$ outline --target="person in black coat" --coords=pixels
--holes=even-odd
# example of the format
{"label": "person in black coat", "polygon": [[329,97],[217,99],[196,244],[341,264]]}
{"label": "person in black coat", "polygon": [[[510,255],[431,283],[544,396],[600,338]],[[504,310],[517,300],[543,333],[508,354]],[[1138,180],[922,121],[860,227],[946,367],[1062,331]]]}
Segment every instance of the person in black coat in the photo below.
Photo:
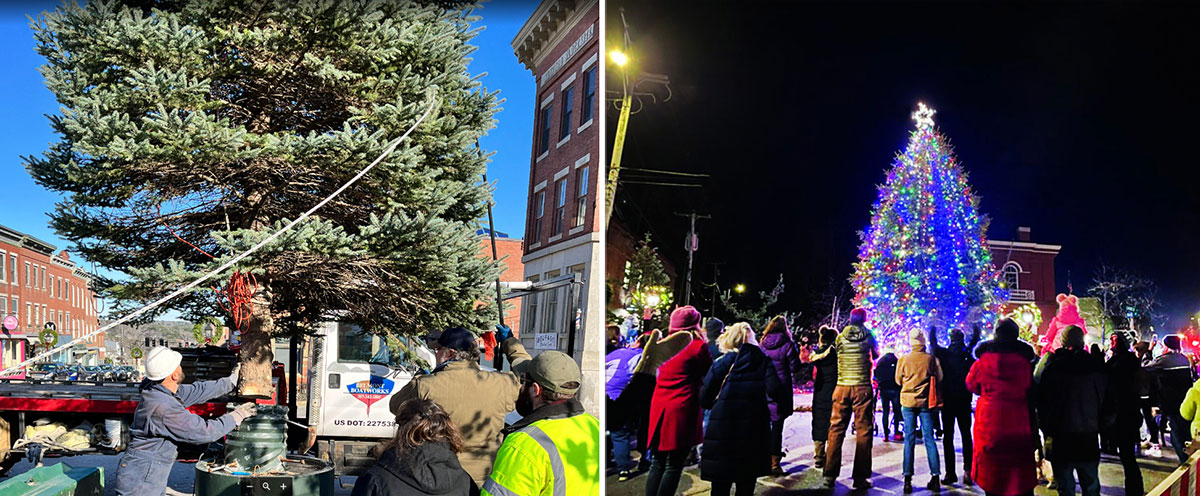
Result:
{"label": "person in black coat", "polygon": [[459,431],[443,408],[432,400],[415,398],[403,402],[398,408],[396,415],[399,425],[395,437],[381,445],[379,461],[356,480],[351,496],[475,496],[480,494],[479,488],[460,464],[456,454],[462,450],[464,441]]}
{"label": "person in black coat", "polygon": [[771,427],[768,399],[783,403],[793,393],[782,383],[770,359],[754,342],[753,331],[744,323],[738,323],[728,328],[719,340],[723,355],[714,362],[705,379],[700,392],[701,407],[711,409],[711,414],[704,438],[703,456],[700,463],[701,478],[712,482],[712,496],[729,496],[731,487],[736,484],[738,496],[753,494],[757,478],[771,472]]}
{"label": "person in black coat", "polygon": [[1130,496],[1142,496],[1144,492],[1143,478],[1137,460],[1135,450],[1140,440],[1140,429],[1142,422],[1139,385],[1144,382],[1143,376],[1147,373],[1141,369],[1140,359],[1130,350],[1129,340],[1124,333],[1114,332],[1110,337],[1110,348],[1112,355],[1106,364],[1109,381],[1105,404],[1105,415],[1114,417],[1114,423],[1107,433],[1107,437],[1114,443],[1123,466],[1125,485],[1125,495]]}
{"label": "person in black coat", "polygon": [[973,485],[969,474],[972,466],[973,443],[972,432],[972,395],[967,389],[966,378],[975,360],[971,352],[978,343],[981,335],[981,328],[977,323],[973,328],[971,341],[967,343],[963,331],[956,329],[950,331],[950,345],[947,349],[939,346],[936,337],[932,340],[934,353],[942,368],[943,374],[940,390],[943,405],[941,409],[942,425],[944,432],[943,443],[946,473],[941,483],[949,485],[958,482],[955,466],[954,430],[956,422],[962,439],[963,483],[967,486]]}
{"label": "person in black coat", "polygon": [[1100,483],[1098,473],[1100,458],[1098,434],[1105,425],[1101,413],[1107,389],[1107,376],[1102,357],[1089,353],[1084,343],[1082,329],[1072,325],[1060,332],[1062,346],[1042,359],[1035,372],[1038,422],[1045,436],[1045,456],[1052,464],[1056,481],[1060,488],[1074,493],[1076,473],[1083,496],[1100,496]]}
{"label": "person in black coat", "polygon": [[833,345],[839,332],[835,329],[830,327],[821,327],[818,336],[818,347],[815,354],[810,359],[814,367],[814,375],[812,409],[812,431],[811,436],[814,442],[814,468],[823,468],[826,451],[825,446],[828,436],[831,420],[833,405],[832,395],[835,388],[838,376],[837,355]]}

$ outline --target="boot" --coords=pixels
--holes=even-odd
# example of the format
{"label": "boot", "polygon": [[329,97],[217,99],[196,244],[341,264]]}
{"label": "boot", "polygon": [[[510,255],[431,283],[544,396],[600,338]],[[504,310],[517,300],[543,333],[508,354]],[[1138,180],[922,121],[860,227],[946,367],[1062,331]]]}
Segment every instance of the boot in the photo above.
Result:
{"label": "boot", "polygon": [[814,441],[814,468],[823,468],[825,464],[826,454],[826,441]]}
{"label": "boot", "polygon": [[904,476],[903,494],[911,494],[913,491],[912,480],[912,476]]}
{"label": "boot", "polygon": [[941,486],[936,476],[931,478],[930,482],[926,486],[928,490],[934,493],[940,493],[941,489]]}
{"label": "boot", "polygon": [[771,475],[784,475],[785,473],[781,467],[781,461],[782,457],[778,455],[773,455],[771,458]]}

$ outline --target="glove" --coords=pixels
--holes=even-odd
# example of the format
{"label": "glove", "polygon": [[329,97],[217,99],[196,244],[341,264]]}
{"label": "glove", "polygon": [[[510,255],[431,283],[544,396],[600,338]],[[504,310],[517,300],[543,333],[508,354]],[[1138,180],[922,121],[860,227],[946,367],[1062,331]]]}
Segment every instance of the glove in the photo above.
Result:
{"label": "glove", "polygon": [[244,420],[256,414],[257,412],[257,408],[255,404],[251,402],[247,402],[240,405],[230,412],[234,420],[236,425],[240,425]]}
{"label": "glove", "polygon": [[496,337],[498,341],[502,343],[511,337],[515,337],[515,334],[509,326],[505,325],[496,325]]}
{"label": "glove", "polygon": [[238,382],[240,370],[240,364],[237,364],[229,377],[232,383],[236,386]]}

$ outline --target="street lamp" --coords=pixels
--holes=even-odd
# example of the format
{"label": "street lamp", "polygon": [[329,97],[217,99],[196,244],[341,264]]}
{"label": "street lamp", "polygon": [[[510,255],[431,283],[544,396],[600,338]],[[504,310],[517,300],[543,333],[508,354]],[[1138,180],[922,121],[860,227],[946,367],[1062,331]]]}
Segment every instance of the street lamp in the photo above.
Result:
{"label": "street lamp", "polygon": [[610,51],[609,55],[612,62],[619,67],[623,67],[627,64],[628,60],[627,56],[619,50],[614,49]]}
{"label": "street lamp", "polygon": [[1030,326],[1035,318],[1032,313],[1027,311],[1022,314],[1022,320],[1026,327]]}
{"label": "street lamp", "polygon": [[650,293],[646,298],[646,302],[648,307],[655,308],[661,303],[661,297],[656,293]]}
{"label": "street lamp", "polygon": [[744,284],[737,284],[734,288],[735,292],[739,293],[744,293],[746,288]]}

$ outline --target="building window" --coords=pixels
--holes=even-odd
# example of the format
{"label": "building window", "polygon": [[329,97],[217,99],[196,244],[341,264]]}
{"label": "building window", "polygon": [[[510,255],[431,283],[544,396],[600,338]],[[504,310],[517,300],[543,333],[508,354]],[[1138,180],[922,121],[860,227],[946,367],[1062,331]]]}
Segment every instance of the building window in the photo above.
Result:
{"label": "building window", "polygon": [[50,283],[48,287],[50,293],[49,295],[52,299],[55,295],[55,280],[54,276],[50,276]]}
{"label": "building window", "polygon": [[1020,269],[1019,265],[1014,262],[1009,262],[1003,266],[1002,272],[1005,288],[1010,290],[1015,289],[1019,289],[1019,277]]}
{"label": "building window", "polygon": [[34,319],[33,318],[33,314],[32,305],[29,301],[26,304],[26,324],[28,328],[32,328]]}
{"label": "building window", "polygon": [[42,266],[40,269],[41,279],[41,290],[47,290],[48,288],[46,274],[46,267]]}
{"label": "building window", "polygon": [[539,191],[536,195],[534,207],[534,217],[531,232],[531,243],[539,243],[541,239],[543,221],[545,205],[545,191]]}
{"label": "building window", "polygon": [[595,66],[585,72],[583,84],[584,88],[583,93],[584,97],[582,103],[580,125],[584,124],[593,120],[594,108],[596,102],[597,80],[597,68]]}
{"label": "building window", "polygon": [[560,122],[560,132],[559,141],[566,139],[570,134],[570,130],[572,121],[573,105],[573,99],[574,87],[570,87],[562,92],[562,114]]}
{"label": "building window", "polygon": [[574,227],[583,226],[586,218],[589,175],[590,166],[585,166],[578,170],[576,176],[578,187],[577,185],[578,194],[576,203],[577,205]]}
{"label": "building window", "polygon": [[6,252],[0,251],[0,282],[7,281],[7,258],[6,260],[7,255]]}
{"label": "building window", "polygon": [[[559,293],[562,288],[556,288],[547,291],[547,302],[543,318],[543,330],[549,332],[555,332],[559,329],[557,325]],[[548,280],[559,276],[560,272],[556,270],[545,274]]]}
{"label": "building window", "polygon": [[0,295],[0,318],[8,314],[8,299],[6,295]]}
{"label": "building window", "polygon": [[11,271],[10,271],[12,279],[11,284],[19,284],[18,269],[18,260],[16,255],[10,255],[11,265]]}
{"label": "building window", "polygon": [[556,200],[554,217],[553,222],[552,236],[559,235],[562,233],[563,225],[565,214],[565,208],[567,193],[567,185],[565,179],[557,182],[555,186],[556,190]]}
{"label": "building window", "polygon": [[73,336],[74,334],[73,330],[74,328],[73,322],[71,318],[71,313],[68,311],[66,314],[64,322],[67,326],[67,329]]}
{"label": "building window", "polygon": [[[537,321],[538,299],[540,298],[540,294],[535,292],[524,297],[526,302],[526,322],[522,330],[528,329],[529,332],[535,332],[537,328]],[[539,280],[538,276],[532,276],[527,278],[527,281],[536,284]]]}
{"label": "building window", "polygon": [[26,287],[32,287],[32,281],[30,273],[31,265],[29,262],[25,262],[25,273]]}
{"label": "building window", "polygon": [[541,122],[539,148],[539,155],[548,152],[550,143],[551,136],[550,132],[551,128],[552,104],[549,104],[542,108],[541,117]]}

